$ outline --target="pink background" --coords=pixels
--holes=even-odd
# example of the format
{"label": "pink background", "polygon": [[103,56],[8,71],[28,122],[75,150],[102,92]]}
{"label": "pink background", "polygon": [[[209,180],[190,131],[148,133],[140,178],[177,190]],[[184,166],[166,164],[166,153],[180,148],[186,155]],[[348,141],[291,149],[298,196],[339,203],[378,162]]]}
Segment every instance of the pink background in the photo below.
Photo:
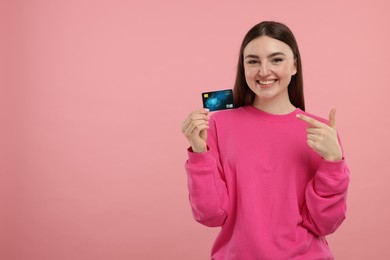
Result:
{"label": "pink background", "polygon": [[262,20],[278,20],[291,26],[299,43],[303,60],[307,111],[326,118],[332,106],[337,107],[337,123],[351,171],[347,220],[336,233],[327,238],[337,259],[390,259],[388,236],[390,229],[389,124],[390,17],[388,1],[191,1],[104,1],[2,0],[0,4],[0,80],[1,154],[0,171],[0,258],[5,260],[168,259],[208,259],[211,245],[218,230],[201,226],[192,219],[188,201],[184,165],[187,143],[180,131],[182,122],[189,113],[201,106],[200,91],[232,88],[240,43],[247,30]]}

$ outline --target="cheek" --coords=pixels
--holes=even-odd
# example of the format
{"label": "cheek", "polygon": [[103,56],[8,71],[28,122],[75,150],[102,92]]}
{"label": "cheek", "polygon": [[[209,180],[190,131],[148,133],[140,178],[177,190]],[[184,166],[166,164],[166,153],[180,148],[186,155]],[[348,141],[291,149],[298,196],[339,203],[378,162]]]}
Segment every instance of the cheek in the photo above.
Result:
{"label": "cheek", "polygon": [[246,67],[245,69],[244,67],[245,77],[248,81],[249,80],[253,79],[256,75],[257,71],[256,73],[256,69]]}
{"label": "cheek", "polygon": [[247,84],[250,88],[254,86],[255,85],[254,80],[255,82],[255,77],[256,77],[254,73],[250,71],[246,71],[245,74],[245,80]]}
{"label": "cheek", "polygon": [[284,77],[290,77],[295,74],[295,70],[293,66],[289,64],[286,64],[281,67],[280,66],[279,74]]}

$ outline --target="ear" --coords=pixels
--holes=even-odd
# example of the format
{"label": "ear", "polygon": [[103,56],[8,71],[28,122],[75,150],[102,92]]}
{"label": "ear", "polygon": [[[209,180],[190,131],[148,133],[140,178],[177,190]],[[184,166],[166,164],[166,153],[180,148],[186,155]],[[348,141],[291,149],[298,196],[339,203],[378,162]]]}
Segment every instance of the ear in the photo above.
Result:
{"label": "ear", "polygon": [[291,76],[295,75],[297,72],[297,60],[295,57],[294,62],[292,69],[292,73]]}

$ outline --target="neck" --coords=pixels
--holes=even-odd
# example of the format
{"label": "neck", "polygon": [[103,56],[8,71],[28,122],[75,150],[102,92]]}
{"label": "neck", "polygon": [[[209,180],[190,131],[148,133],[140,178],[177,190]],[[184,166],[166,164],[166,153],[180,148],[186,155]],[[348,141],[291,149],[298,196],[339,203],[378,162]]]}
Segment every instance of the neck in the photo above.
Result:
{"label": "neck", "polygon": [[279,114],[279,115],[283,114],[287,114],[293,112],[296,108],[297,107],[293,106],[289,99],[287,101],[281,102],[276,102],[273,100],[268,100],[264,99],[260,100],[256,97],[253,103],[253,106],[258,109],[271,114]]}

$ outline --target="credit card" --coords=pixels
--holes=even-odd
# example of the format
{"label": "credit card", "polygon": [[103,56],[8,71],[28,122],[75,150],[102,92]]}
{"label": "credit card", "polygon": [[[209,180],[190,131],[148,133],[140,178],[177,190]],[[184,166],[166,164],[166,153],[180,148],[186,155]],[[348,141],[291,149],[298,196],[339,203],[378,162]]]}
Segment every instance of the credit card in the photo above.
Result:
{"label": "credit card", "polygon": [[232,89],[225,89],[227,90],[223,90],[207,92],[202,93],[202,97],[203,105],[204,108],[208,108],[211,111],[223,110],[228,109],[233,109],[234,107],[233,97],[233,93]]}

